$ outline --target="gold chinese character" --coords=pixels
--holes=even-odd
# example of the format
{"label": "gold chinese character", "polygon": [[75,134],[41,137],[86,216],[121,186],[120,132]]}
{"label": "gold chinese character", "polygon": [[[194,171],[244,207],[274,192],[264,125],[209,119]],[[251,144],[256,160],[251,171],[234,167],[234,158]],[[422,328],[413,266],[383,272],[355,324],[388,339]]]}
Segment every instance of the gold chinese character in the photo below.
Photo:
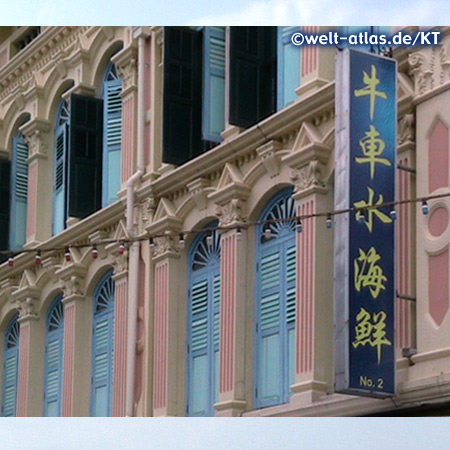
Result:
{"label": "gold chinese character", "polygon": [[370,131],[365,132],[366,136],[359,141],[362,150],[365,157],[356,157],[355,159],[357,163],[361,164],[366,163],[370,163],[370,171],[371,179],[375,178],[374,177],[375,168],[376,162],[387,166],[391,166],[391,163],[388,159],[379,157],[383,152],[386,146],[385,142],[380,138],[378,137],[380,134],[373,125],[370,125]]}
{"label": "gold chinese character", "polygon": [[[372,232],[373,226],[373,215],[377,216],[383,223],[391,223],[392,219],[388,216],[383,213],[377,208],[369,208],[365,211],[367,212],[359,211],[356,214],[356,220],[359,220],[362,215],[366,214],[365,223],[370,232]],[[367,187],[369,193],[369,197],[367,202],[362,200],[353,204],[355,207],[360,208],[374,206],[382,204],[384,199],[382,194],[379,195],[378,201],[375,204],[373,203],[375,191],[369,187]]]}
{"label": "gold chinese character", "polygon": [[382,267],[377,264],[381,257],[372,246],[366,254],[362,249],[359,249],[359,257],[354,260],[355,282],[355,287],[358,292],[360,292],[361,288],[369,287],[370,292],[373,298],[376,299],[381,291],[385,289],[384,283],[388,278],[384,275]]}
{"label": "gold chinese character", "polygon": [[376,98],[377,96],[384,99],[387,99],[387,96],[385,92],[377,91],[377,85],[381,82],[376,76],[376,69],[375,65],[371,65],[371,76],[368,75],[367,72],[363,71],[363,81],[366,85],[365,88],[354,90],[354,96],[359,97],[369,95],[370,97],[370,117],[371,121],[373,120],[375,105]]}
{"label": "gold chinese character", "polygon": [[353,347],[356,348],[361,345],[364,346],[368,344],[373,347],[377,348],[378,365],[381,363],[381,345],[393,345],[386,337],[386,330],[385,332],[386,325],[385,321],[387,316],[385,312],[381,311],[372,315],[363,308],[362,307],[356,318],[357,323],[355,327],[355,332],[356,336],[354,341],[352,343]]}

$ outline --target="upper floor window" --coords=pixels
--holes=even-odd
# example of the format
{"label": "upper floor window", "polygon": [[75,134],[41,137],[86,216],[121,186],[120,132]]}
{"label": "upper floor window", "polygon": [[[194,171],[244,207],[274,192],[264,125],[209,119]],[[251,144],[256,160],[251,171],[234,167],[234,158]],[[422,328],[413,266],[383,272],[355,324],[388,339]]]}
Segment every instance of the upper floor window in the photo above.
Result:
{"label": "upper floor window", "polygon": [[122,130],[122,100],[120,96],[122,88],[122,82],[120,77],[118,76],[116,67],[113,63],[109,63],[104,76],[102,93],[103,103],[103,169],[102,206],[106,206],[114,201],[118,199],[118,193],[120,189],[121,176],[121,152]]}
{"label": "upper floor window", "polygon": [[112,271],[110,271],[103,276],[94,293],[93,312],[92,339],[91,385],[91,404],[90,408],[91,416],[110,416],[112,411],[113,360],[114,342],[114,314],[115,284],[112,278]]}
{"label": "upper floor window", "polygon": [[[8,250],[9,246],[10,212],[10,198],[11,162],[6,159],[0,159],[0,250]],[[0,263],[4,262],[7,258],[5,254],[0,254]]]}
{"label": "upper floor window", "polygon": [[23,135],[20,131],[12,140],[11,193],[10,216],[10,249],[16,250],[22,248],[26,241],[27,208],[28,196],[28,148]]}
{"label": "upper floor window", "polygon": [[51,417],[61,416],[62,386],[63,369],[62,365],[63,361],[64,322],[64,308],[62,302],[62,295],[59,295],[53,302],[48,311],[46,325],[45,352],[44,387],[44,416]]}
{"label": "upper floor window", "polygon": [[261,221],[275,221],[269,226],[259,226],[257,230],[256,259],[256,295],[255,316],[256,320],[255,339],[255,407],[264,407],[289,402],[290,386],[294,382],[295,370],[295,333],[296,311],[296,249],[295,224],[293,220],[286,221],[280,220],[295,216],[295,210],[294,201],[291,196],[293,190],[289,188],[276,195],[264,210],[260,218]]}
{"label": "upper floor window", "polygon": [[7,417],[12,417],[16,415],[17,392],[18,370],[18,358],[19,346],[20,326],[17,320],[18,316],[16,315],[11,321],[6,330],[5,334],[3,363],[3,375],[2,398],[2,416]]}
{"label": "upper floor window", "polygon": [[215,231],[205,231],[194,241],[189,256],[188,318],[187,343],[187,416],[212,416],[214,412],[214,403],[218,401],[219,349],[220,317],[220,235]]}

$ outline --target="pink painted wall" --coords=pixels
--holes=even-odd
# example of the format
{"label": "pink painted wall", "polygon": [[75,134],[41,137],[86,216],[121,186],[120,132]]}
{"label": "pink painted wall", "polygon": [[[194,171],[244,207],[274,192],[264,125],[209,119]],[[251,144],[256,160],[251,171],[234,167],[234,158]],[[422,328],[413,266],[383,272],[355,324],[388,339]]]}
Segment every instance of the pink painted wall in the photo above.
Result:
{"label": "pink painted wall", "polygon": [[[301,76],[303,77],[311,73],[317,69],[318,55],[318,46],[304,46],[301,50]],[[316,26],[302,26],[302,32],[310,34],[317,33],[319,28]]]}
{"label": "pink painted wall", "polygon": [[430,193],[441,187],[449,187],[449,129],[439,120],[435,125],[431,133],[429,141],[429,166],[428,170],[429,190]]}
{"label": "pink painted wall", "polygon": [[27,219],[27,240],[32,239],[35,234],[36,230],[36,214],[37,190],[37,165],[38,164],[34,163],[29,166],[28,173],[28,180]]}
{"label": "pink painted wall", "polygon": [[156,266],[155,273],[155,306],[154,329],[155,336],[154,353],[154,372],[153,395],[153,403],[154,409],[158,409],[166,407],[167,403],[167,355],[168,331],[168,263],[164,262]]}
{"label": "pink painted wall", "polygon": [[435,323],[439,326],[441,325],[448,311],[449,305],[449,254],[449,250],[445,250],[441,254],[429,257],[429,279],[428,283],[429,303],[429,312]]}
{"label": "pink painted wall", "polygon": [[112,415],[116,417],[121,417],[125,416],[126,394],[126,368],[127,334],[127,319],[128,287],[127,278],[124,277],[115,282],[114,325],[114,353],[113,396],[113,402]]}
{"label": "pink painted wall", "polygon": [[64,313],[64,342],[63,375],[62,398],[62,404],[61,415],[64,417],[69,417],[73,416],[73,405],[74,383],[74,372],[75,368],[74,363],[75,341],[75,304],[65,305]]}
{"label": "pink painted wall", "polygon": [[234,364],[235,342],[235,312],[236,294],[236,273],[237,267],[236,254],[237,250],[236,245],[237,243],[235,234],[230,234],[221,238],[221,296],[220,315],[221,319],[220,328],[220,364],[219,391],[222,393],[232,390],[234,382]]}
{"label": "pink painted wall", "polygon": [[[150,110],[151,106],[151,40],[147,38],[145,48],[145,70],[144,68],[145,76],[145,92],[144,107],[146,112]],[[150,162],[150,148],[151,126],[150,122],[146,122],[144,130],[144,162],[147,166]]]}
{"label": "pink painted wall", "polygon": [[[396,261],[397,290],[402,294],[411,295],[411,264],[410,260],[411,254],[410,250],[411,246],[411,204],[403,204],[398,206],[398,219],[396,225],[396,244],[397,248]],[[401,349],[412,345],[411,338],[411,306],[409,301],[400,299],[396,299],[395,309],[396,315],[396,339],[397,347]],[[398,199],[405,200],[411,197],[411,173],[404,171],[398,171],[397,185]],[[405,166],[410,166],[409,158],[400,159],[399,163]]]}
{"label": "pink painted wall", "polygon": [[16,415],[19,417],[23,417],[27,416],[28,379],[30,348],[30,323],[21,323],[20,326],[19,351],[18,377],[17,396],[17,402]]}
{"label": "pink painted wall", "polygon": [[[312,372],[314,345],[313,339],[314,333],[314,306],[315,288],[314,284],[315,280],[315,252],[314,248],[315,238],[315,223],[316,219],[311,218],[303,221],[303,229],[302,233],[296,233],[297,245],[297,316],[296,339],[297,358],[296,359],[296,373],[300,374]],[[309,201],[298,206],[297,211],[297,215],[308,215],[315,212],[315,206],[314,201]]]}
{"label": "pink painted wall", "polygon": [[138,296],[138,313],[137,336],[137,352],[136,359],[135,382],[135,389],[134,394],[135,404],[139,403],[141,399],[143,390],[143,382],[145,374],[144,371],[144,355],[145,331],[145,284],[146,266],[141,256],[139,268],[139,279],[142,281],[139,283]]}
{"label": "pink painted wall", "polygon": [[134,112],[134,97],[132,93],[123,100],[122,118],[123,122],[122,131],[122,175],[121,180],[124,184],[133,173],[133,134]]}

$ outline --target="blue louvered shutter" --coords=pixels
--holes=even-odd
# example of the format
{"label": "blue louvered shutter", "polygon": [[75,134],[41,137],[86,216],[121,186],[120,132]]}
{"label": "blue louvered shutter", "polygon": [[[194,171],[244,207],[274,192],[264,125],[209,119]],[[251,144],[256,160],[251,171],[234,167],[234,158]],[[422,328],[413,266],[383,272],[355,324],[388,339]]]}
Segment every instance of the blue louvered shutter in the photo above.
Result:
{"label": "blue louvered shutter", "polygon": [[28,196],[28,147],[24,140],[23,134],[19,133],[13,140],[12,151],[12,166],[11,189],[11,212],[10,243],[10,248],[16,250],[22,248],[26,241],[27,202]]}
{"label": "blue louvered shutter", "polygon": [[221,133],[225,127],[225,27],[204,27],[204,59],[203,63],[204,69],[203,82],[202,138],[207,141],[218,142],[222,140]]}
{"label": "blue louvered shutter", "polygon": [[190,259],[188,317],[187,376],[187,416],[210,416],[214,414],[214,404],[218,399],[219,355],[220,323],[220,236],[214,231],[212,245],[207,245],[205,233],[194,244],[194,250],[191,255]]}
{"label": "blue louvered shutter", "polygon": [[292,34],[300,31],[300,26],[278,26],[278,41],[277,64],[277,109],[279,110],[294,102],[297,97],[295,90],[300,86],[300,46],[296,46],[292,44],[291,39]]}
{"label": "blue louvered shutter", "polygon": [[4,355],[3,368],[2,405],[2,416],[7,417],[12,417],[16,415],[17,391],[18,369],[18,355],[19,345],[20,327],[16,316],[12,320],[5,333]]}
{"label": "blue louvered shutter", "polygon": [[[290,394],[290,385],[294,382],[295,368],[296,285],[296,263],[295,226],[293,221],[278,221],[271,226],[272,234],[270,240],[264,237],[263,227],[258,228],[257,239],[256,291],[255,384],[255,406],[260,408],[288,402]],[[261,220],[273,220],[289,218],[294,216],[294,202],[290,196],[292,191],[288,189],[276,196],[263,213]]]}
{"label": "blue louvered shutter", "polygon": [[50,308],[47,317],[45,353],[44,386],[44,416],[49,417],[57,417],[61,415],[62,385],[63,365],[63,351],[64,329],[64,308],[61,301],[61,295],[53,303]]}
{"label": "blue louvered shutter", "polygon": [[[0,159],[0,250],[8,250],[9,245],[10,213],[10,194],[11,188],[10,184],[11,166],[10,160]],[[6,255],[0,254],[0,263],[4,262],[7,258]]]}
{"label": "blue louvered shutter", "polygon": [[122,82],[117,73],[115,65],[111,63],[108,67],[104,81],[103,90],[103,130],[104,134],[103,141],[103,164],[104,168],[103,172],[102,205],[105,206],[118,199],[118,193],[120,189],[121,171],[121,153],[122,131],[122,99],[120,96],[122,89]]}
{"label": "blue louvered shutter", "polygon": [[66,184],[67,186],[67,164],[69,139],[69,124],[70,116],[67,102],[62,101],[60,105],[57,120],[55,134],[54,167],[53,222],[52,226],[54,235],[59,233],[64,230],[67,217]]}
{"label": "blue louvered shutter", "polygon": [[112,408],[113,359],[114,351],[113,347],[114,343],[114,284],[110,273],[105,276],[99,286],[94,297],[94,309],[92,339],[92,364],[91,387],[91,416],[100,417],[110,416]]}

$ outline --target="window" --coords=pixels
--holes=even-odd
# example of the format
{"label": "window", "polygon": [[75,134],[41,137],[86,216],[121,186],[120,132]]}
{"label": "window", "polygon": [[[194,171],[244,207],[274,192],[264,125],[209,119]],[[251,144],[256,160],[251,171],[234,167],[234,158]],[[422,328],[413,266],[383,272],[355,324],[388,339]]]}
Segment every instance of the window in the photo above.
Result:
{"label": "window", "polygon": [[163,103],[163,162],[180,165],[208,150],[222,140],[220,134],[223,130],[225,125],[224,111],[225,107],[225,27],[204,27],[200,29],[195,29],[179,27],[164,27],[164,80]]}
{"label": "window", "polygon": [[[296,301],[296,288],[295,283],[296,271],[295,221],[279,221],[270,225],[270,237],[261,225],[257,228],[256,259],[256,302],[255,315],[256,319],[255,342],[255,406],[259,408],[289,402],[290,386],[294,381]],[[279,193],[267,206],[260,218],[261,221],[282,219],[295,216],[295,209],[291,187]]]}
{"label": "window", "polygon": [[60,104],[57,116],[55,132],[54,170],[53,223],[53,235],[60,232],[65,228],[67,217],[73,217],[82,219],[101,208],[103,145],[102,147],[103,129],[103,100],[72,94],[70,100],[70,106],[63,100]]}
{"label": "window", "polygon": [[10,249],[17,250],[22,248],[26,241],[27,206],[28,192],[28,147],[25,142],[23,134],[19,132],[17,136],[13,138],[12,145],[12,163],[11,186],[10,221],[10,241],[9,245]]}
{"label": "window", "polygon": [[112,276],[112,271],[110,271],[103,276],[94,294],[92,337],[91,396],[91,406],[90,410],[91,416],[100,417],[110,416],[112,411],[113,358],[114,347],[114,309],[115,285]]}
{"label": "window", "polygon": [[190,251],[189,260],[188,321],[187,344],[187,416],[212,416],[214,412],[214,404],[218,399],[219,351],[220,316],[220,236],[216,231],[204,232],[194,242]]}
{"label": "window", "polygon": [[[10,182],[11,164],[9,160],[4,159],[0,159],[0,250],[7,250],[9,246],[10,201]],[[0,263],[4,262],[7,258],[6,255],[0,254]]]}
{"label": "window", "polygon": [[18,370],[18,358],[19,344],[20,326],[17,320],[18,316],[16,315],[11,321],[6,330],[4,346],[3,369],[2,403],[2,416],[7,417],[12,417],[16,415],[17,390]]}
{"label": "window", "polygon": [[106,206],[118,199],[118,193],[120,189],[121,159],[122,117],[122,100],[120,96],[122,88],[122,82],[117,73],[116,66],[112,63],[108,64],[103,82],[103,91],[102,95],[103,101],[103,128],[104,132],[103,141],[103,166],[102,207]]}
{"label": "window", "polygon": [[53,302],[49,309],[47,314],[46,329],[45,352],[44,387],[44,416],[49,417],[56,417],[61,415],[62,380],[63,368],[62,364],[63,360],[64,321],[64,308],[62,302],[62,295],[59,295]]}

